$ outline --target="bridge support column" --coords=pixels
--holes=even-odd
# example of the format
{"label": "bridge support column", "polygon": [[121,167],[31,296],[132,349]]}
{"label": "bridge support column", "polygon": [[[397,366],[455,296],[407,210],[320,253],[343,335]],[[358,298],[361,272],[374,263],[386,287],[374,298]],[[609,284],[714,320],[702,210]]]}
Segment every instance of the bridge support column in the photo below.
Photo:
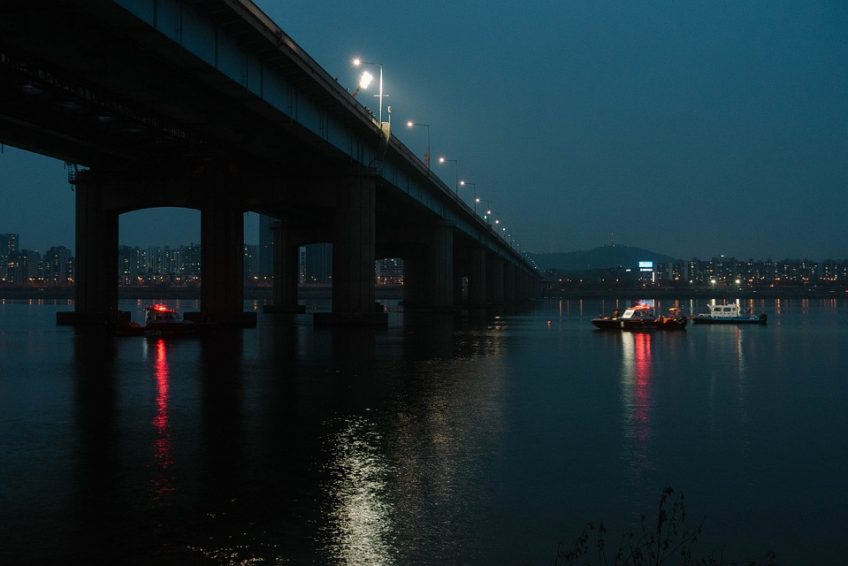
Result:
{"label": "bridge support column", "polygon": [[57,313],[57,323],[77,325],[101,324],[114,321],[117,316],[118,286],[117,276],[118,264],[118,213],[104,210],[103,203],[103,193],[106,189],[89,175],[81,174],[76,187],[75,235],[76,241],[75,266],[75,311]]}
{"label": "bridge support column", "polygon": [[455,285],[453,257],[453,226],[441,223],[435,226],[429,226],[419,234],[421,243],[412,247],[404,258],[404,301],[407,308],[431,311],[436,310],[440,311],[453,310],[455,295]]}
{"label": "bridge support column", "polygon": [[515,285],[515,281],[516,277],[515,266],[510,262],[506,260],[504,267],[504,301],[510,304],[516,302]]}
{"label": "bridge support column", "polygon": [[487,280],[488,282],[487,295],[491,304],[499,305],[504,303],[504,260],[497,256],[492,256],[487,263]]}
{"label": "bridge support column", "polygon": [[298,304],[299,258],[299,248],[293,237],[291,230],[284,228],[279,221],[275,221],[271,227],[274,239],[274,258],[273,305],[266,305],[263,310],[267,313],[305,313],[305,307]]}
{"label": "bridge support column", "polygon": [[432,280],[432,306],[437,309],[451,309],[454,304],[454,287],[453,242],[453,227],[448,224],[440,224],[433,230],[432,244],[430,248],[429,258],[430,276]]}
{"label": "bridge support column", "polygon": [[403,296],[404,305],[408,308],[416,308],[424,306],[427,302],[425,280],[427,275],[425,258],[422,250],[418,249],[411,249],[404,255],[403,260],[404,277]]}
{"label": "bridge support column", "polygon": [[375,311],[375,207],[376,191],[375,178],[365,172],[358,171],[349,175],[339,187],[334,219],[332,307],[332,313],[315,313],[314,323],[318,325],[383,325],[387,323],[387,313]]}
{"label": "bridge support column", "polygon": [[238,195],[237,181],[234,172],[221,167],[211,167],[204,172],[202,179],[201,228],[201,317],[205,320],[226,325],[255,325],[255,313],[243,313],[244,282],[243,265],[244,252],[243,233],[243,214]]}
{"label": "bridge support column", "polygon": [[480,307],[485,306],[487,300],[486,293],[486,251],[481,247],[475,247],[470,250],[468,301],[470,307]]}
{"label": "bridge support column", "polygon": [[522,270],[518,268],[516,275],[516,297],[519,302],[523,302],[527,301],[528,297],[527,286],[527,274]]}
{"label": "bridge support column", "polygon": [[466,292],[465,294],[467,277],[458,270],[456,265],[454,265],[453,300],[453,306],[457,308],[461,307],[465,302]]}

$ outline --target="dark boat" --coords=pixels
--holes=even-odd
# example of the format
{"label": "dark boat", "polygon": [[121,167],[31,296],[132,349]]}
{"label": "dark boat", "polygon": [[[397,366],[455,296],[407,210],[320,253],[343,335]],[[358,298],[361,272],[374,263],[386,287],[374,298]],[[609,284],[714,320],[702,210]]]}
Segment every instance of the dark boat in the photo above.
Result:
{"label": "dark boat", "polygon": [[155,304],[145,309],[145,324],[141,325],[126,318],[120,318],[115,328],[116,334],[120,336],[191,336],[199,333],[204,325],[193,322],[179,319],[176,310],[162,304]]}
{"label": "dark boat", "polygon": [[759,324],[764,325],[768,322],[766,313],[754,314],[750,312],[742,313],[738,304],[714,304],[708,306],[710,313],[700,313],[692,317],[693,323],[702,324]]}
{"label": "dark boat", "polygon": [[648,305],[636,305],[626,309],[622,316],[615,313],[611,316],[604,316],[593,319],[592,324],[601,330],[681,330],[686,328],[687,318],[681,314],[678,309],[671,309],[668,316],[657,316],[653,308]]}

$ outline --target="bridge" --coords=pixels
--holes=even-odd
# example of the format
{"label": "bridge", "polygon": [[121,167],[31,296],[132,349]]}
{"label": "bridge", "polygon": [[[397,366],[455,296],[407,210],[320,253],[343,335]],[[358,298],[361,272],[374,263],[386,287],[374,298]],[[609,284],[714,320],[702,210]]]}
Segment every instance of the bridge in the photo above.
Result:
{"label": "bridge", "polygon": [[76,177],[76,322],[99,322],[117,310],[117,259],[119,214],[163,205],[192,208],[201,211],[201,311],[204,318],[224,324],[243,324],[243,213],[249,210],[275,218],[274,307],[283,311],[297,309],[298,246],[318,242],[333,243],[332,311],[323,322],[381,324],[386,314],[375,312],[375,260],[384,257],[403,258],[405,305],[437,310],[521,301],[539,292],[539,278],[533,265],[447,186],[358,101],[249,0],[34,0],[0,4],[0,142],[84,166]]}

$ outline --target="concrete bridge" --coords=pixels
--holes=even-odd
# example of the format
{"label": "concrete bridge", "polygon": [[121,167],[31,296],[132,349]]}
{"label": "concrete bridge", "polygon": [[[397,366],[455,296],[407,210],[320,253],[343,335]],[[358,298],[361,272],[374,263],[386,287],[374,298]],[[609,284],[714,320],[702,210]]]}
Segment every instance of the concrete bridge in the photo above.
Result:
{"label": "concrete bridge", "polygon": [[404,259],[406,304],[435,310],[521,301],[539,292],[539,279],[533,266],[443,183],[380,122],[249,0],[35,0],[0,3],[0,142],[86,166],[76,178],[76,314],[79,321],[101,321],[117,308],[118,215],[129,211],[162,206],[190,207],[201,211],[202,315],[220,323],[243,322],[243,212],[253,211],[276,218],[275,303],[280,311],[297,307],[297,247],[314,242],[333,243],[333,293],[331,322],[381,323],[386,315],[374,312],[375,258],[399,257]]}

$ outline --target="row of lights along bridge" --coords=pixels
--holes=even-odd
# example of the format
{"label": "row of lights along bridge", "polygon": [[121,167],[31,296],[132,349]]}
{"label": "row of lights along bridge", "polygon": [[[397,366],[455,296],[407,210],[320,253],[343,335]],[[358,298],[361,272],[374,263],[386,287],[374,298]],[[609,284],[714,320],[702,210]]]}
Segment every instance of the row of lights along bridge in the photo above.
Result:
{"label": "row of lights along bridge", "polygon": [[[473,204],[474,213],[478,215],[478,205],[480,205],[483,220],[490,224],[494,223],[495,229],[507,243],[517,250],[521,247],[514,239],[507,228],[499,219],[493,217],[489,201],[478,196],[476,183],[466,181],[459,178],[459,161],[455,159],[449,159],[442,155],[438,159],[439,164],[453,163],[455,176],[455,192],[459,199],[459,187],[473,187],[474,191]],[[383,84],[383,67],[381,63],[365,61],[357,57],[352,60],[353,67],[371,66],[379,68],[378,93],[374,96],[379,99],[378,120],[382,126],[383,102],[384,95]],[[406,124],[408,128],[421,127],[425,128],[427,133],[427,146],[423,160],[429,173],[431,152],[430,137],[430,124],[417,122],[410,120]],[[362,90],[366,90],[373,83],[374,77],[369,71],[363,70],[356,89],[352,92],[354,97]],[[391,105],[387,110],[390,124],[391,118]],[[527,252],[522,252],[525,256]]]}

